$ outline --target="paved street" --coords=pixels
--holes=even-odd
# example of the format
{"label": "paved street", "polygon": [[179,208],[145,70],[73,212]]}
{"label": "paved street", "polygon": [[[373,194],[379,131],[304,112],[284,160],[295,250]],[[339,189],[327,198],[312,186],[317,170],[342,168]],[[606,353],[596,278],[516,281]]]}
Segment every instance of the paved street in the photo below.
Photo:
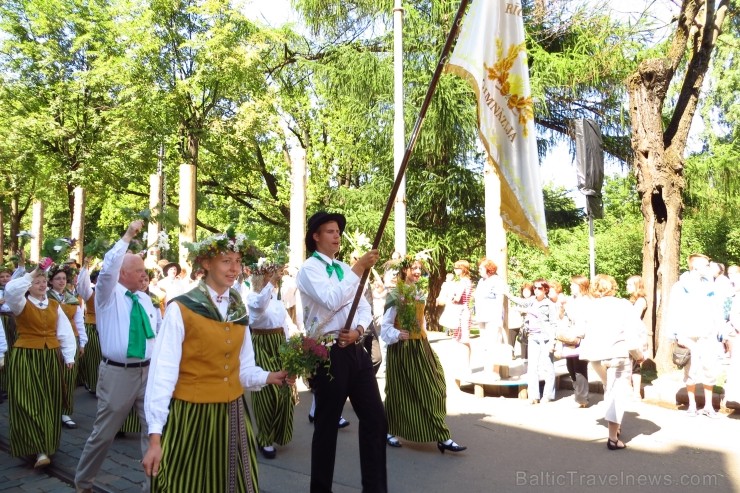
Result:
{"label": "paved street", "polygon": [[[599,395],[592,396],[593,405],[586,409],[576,409],[568,391],[559,391],[557,402],[533,406],[520,399],[474,396],[471,389],[459,392],[452,382],[458,346],[443,335],[433,334],[434,345],[448,374],[448,422],[455,440],[469,447],[466,452],[440,454],[434,443],[404,443],[401,449],[388,449],[389,491],[396,493],[439,492],[537,491],[558,492],[632,491],[667,492],[704,490],[722,492],[740,491],[740,474],[736,466],[740,461],[740,422],[736,413],[714,420],[704,417],[689,418],[673,406],[635,403],[625,417],[622,437],[629,447],[626,451],[609,451],[606,447],[606,429]],[[78,388],[75,417],[80,427],[76,430],[63,430],[61,448],[52,459],[52,466],[44,472],[35,471],[23,461],[8,456],[8,402],[0,407],[0,492],[73,492],[65,482],[71,479],[82,447],[89,433],[95,413],[95,398]],[[260,456],[260,482],[262,493],[307,492],[309,483],[311,427],[307,419],[311,394],[301,387],[301,401],[296,409],[294,441],[279,449],[277,459],[266,460]],[[140,484],[143,480],[137,439],[131,436],[116,441],[99,477],[97,491],[124,493],[141,491]],[[337,461],[335,473],[335,493],[361,492],[357,438],[357,420],[348,402],[344,415],[353,424],[339,433]]]}

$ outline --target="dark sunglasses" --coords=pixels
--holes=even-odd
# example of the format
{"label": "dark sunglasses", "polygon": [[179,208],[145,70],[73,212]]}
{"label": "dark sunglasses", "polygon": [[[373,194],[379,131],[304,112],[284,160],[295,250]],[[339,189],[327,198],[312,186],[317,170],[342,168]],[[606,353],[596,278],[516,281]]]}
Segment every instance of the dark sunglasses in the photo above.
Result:
{"label": "dark sunglasses", "polygon": [[534,286],[534,289],[538,290],[537,289],[541,290],[545,288],[542,286]]}

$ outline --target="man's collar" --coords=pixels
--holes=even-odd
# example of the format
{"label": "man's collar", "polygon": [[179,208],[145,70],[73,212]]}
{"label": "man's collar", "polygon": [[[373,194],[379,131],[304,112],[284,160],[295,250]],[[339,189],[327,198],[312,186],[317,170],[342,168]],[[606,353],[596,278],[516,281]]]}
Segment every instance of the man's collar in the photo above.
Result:
{"label": "man's collar", "polygon": [[317,250],[314,253],[320,256],[329,264],[331,264],[334,260],[334,258],[327,255]]}

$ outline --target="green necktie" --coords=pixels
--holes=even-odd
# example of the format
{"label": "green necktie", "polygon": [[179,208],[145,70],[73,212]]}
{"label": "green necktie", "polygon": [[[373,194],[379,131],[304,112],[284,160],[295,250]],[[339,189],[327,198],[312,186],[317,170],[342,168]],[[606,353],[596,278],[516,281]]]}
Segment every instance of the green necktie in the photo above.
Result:
{"label": "green necktie", "polygon": [[127,357],[143,359],[146,353],[146,339],[151,339],[156,336],[153,332],[146,312],[141,304],[137,295],[127,290],[125,295],[132,300],[132,308],[130,316],[129,339],[127,351]]}
{"label": "green necktie", "polygon": [[340,264],[333,262],[331,264],[326,262],[318,253],[319,252],[314,252],[312,256],[324,263],[326,267],[326,271],[329,277],[331,277],[332,273],[336,273],[337,278],[342,282],[344,275],[343,270]]}

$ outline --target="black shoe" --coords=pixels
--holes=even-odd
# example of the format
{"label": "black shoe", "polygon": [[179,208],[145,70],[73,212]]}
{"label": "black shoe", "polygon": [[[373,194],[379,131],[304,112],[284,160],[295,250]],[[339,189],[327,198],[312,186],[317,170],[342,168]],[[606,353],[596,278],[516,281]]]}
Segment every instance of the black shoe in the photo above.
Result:
{"label": "black shoe", "polygon": [[338,428],[341,429],[346,427],[350,425],[350,422],[346,420],[342,417],[340,417],[338,424]]}
{"label": "black shoe", "polygon": [[263,456],[267,459],[274,459],[276,456],[276,451],[273,447],[273,450],[267,450],[265,447],[259,446],[259,449]]}
{"label": "black shoe", "polygon": [[392,435],[388,435],[386,439],[387,444],[392,447],[396,448],[400,448],[402,446],[400,442],[396,437]]}
{"label": "black shoe", "polygon": [[442,454],[446,450],[454,452],[458,452],[466,450],[467,448],[466,446],[462,446],[458,444],[453,441],[447,445],[446,443],[437,441],[437,447]]}
{"label": "black shoe", "polygon": [[621,450],[627,448],[626,444],[625,444],[618,439],[616,441],[609,439],[607,441],[607,448],[610,450]]}
{"label": "black shoe", "polygon": [[313,424],[315,419],[313,415],[309,414],[308,415],[308,419],[310,424]]}

